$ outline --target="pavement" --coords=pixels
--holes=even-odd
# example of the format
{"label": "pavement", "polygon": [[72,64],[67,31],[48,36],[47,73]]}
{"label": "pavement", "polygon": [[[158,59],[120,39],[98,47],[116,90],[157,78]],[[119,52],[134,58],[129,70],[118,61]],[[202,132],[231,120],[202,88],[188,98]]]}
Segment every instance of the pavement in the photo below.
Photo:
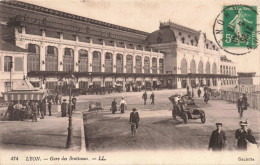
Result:
{"label": "pavement", "polygon": [[[66,149],[66,145],[68,130],[67,132],[68,122],[68,117],[61,117],[61,113],[57,111],[57,106],[53,104],[52,111],[52,116],[47,116],[43,119],[37,118],[38,122],[34,122],[30,119],[26,119],[23,121],[0,121],[1,128],[0,131],[0,149],[3,150],[7,149],[10,150],[39,150],[58,151],[58,152],[67,150],[72,151],[80,151],[82,147],[82,142],[86,143],[82,140],[82,131],[85,131],[81,128],[83,127],[82,120],[82,112],[77,112],[73,113],[73,117],[72,121],[73,125],[73,135],[71,147],[70,149]],[[85,150],[85,144],[83,144]]]}
{"label": "pavement", "polygon": [[[205,111],[206,117],[206,123],[202,125],[200,119],[194,120],[189,120],[188,124],[184,124],[181,118],[177,117],[177,120],[173,120],[171,113],[172,105],[168,99],[171,94],[177,91],[155,91],[156,101],[153,109],[150,104],[144,105],[141,97],[142,93],[137,94],[134,96],[125,96],[127,102],[132,104],[127,106],[137,106],[141,120],[136,139],[131,136],[129,120],[131,109],[130,107],[123,115],[117,111],[116,114],[112,114],[109,110],[106,109],[102,112],[89,112],[84,115],[85,132],[87,147],[88,151],[127,151],[132,150],[136,151],[143,150],[176,150],[180,149],[197,150],[205,150],[207,149],[211,132],[216,129],[215,122],[223,122],[223,129],[226,133],[227,137],[227,141],[226,150],[236,150],[236,144],[235,133],[236,129],[240,128],[239,124],[240,118],[239,118],[235,104],[220,100],[210,100],[208,104],[204,103],[202,98],[194,97],[196,104]],[[249,127],[252,131],[259,144],[260,133],[259,122],[259,110],[256,110],[249,108],[244,114],[243,120],[247,119],[250,123]],[[109,97],[107,97],[102,99],[103,104],[113,100],[113,96]],[[126,94],[121,94],[116,97],[118,98]]]}

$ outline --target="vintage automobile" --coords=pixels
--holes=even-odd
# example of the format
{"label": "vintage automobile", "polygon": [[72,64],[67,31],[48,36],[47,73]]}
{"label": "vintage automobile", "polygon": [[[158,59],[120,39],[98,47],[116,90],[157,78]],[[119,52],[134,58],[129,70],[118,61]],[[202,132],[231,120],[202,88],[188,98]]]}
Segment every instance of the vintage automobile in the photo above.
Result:
{"label": "vintage automobile", "polygon": [[[204,123],[205,123],[206,119],[205,112],[198,107],[195,103],[195,102],[185,98],[187,96],[181,96],[180,94],[177,94],[170,96],[169,99],[173,104],[172,116],[175,120],[177,115],[178,116],[182,118],[185,124],[187,124],[188,120],[193,119],[201,119],[201,122]],[[175,98],[176,97],[180,98],[179,99],[178,103],[176,103]]]}

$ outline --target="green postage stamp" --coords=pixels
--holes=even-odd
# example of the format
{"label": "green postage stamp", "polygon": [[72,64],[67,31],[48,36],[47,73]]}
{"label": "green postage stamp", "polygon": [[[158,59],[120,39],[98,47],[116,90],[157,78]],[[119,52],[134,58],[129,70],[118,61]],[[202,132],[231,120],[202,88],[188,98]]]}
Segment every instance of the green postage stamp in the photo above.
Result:
{"label": "green postage stamp", "polygon": [[258,43],[257,34],[257,6],[235,5],[231,5],[229,6],[223,6],[223,10],[217,18],[215,22],[214,29],[214,35],[217,42],[220,47],[227,52],[233,54],[237,55],[241,55],[249,52],[253,49],[257,48]]}

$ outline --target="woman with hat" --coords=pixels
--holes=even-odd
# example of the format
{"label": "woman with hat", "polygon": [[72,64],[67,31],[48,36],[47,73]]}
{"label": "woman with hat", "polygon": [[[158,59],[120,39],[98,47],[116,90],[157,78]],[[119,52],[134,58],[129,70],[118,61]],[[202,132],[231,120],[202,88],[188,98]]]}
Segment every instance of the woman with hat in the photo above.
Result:
{"label": "woman with hat", "polygon": [[236,140],[237,138],[237,148],[240,150],[247,150],[247,144],[248,140],[246,139],[250,139],[251,135],[252,137],[252,133],[251,129],[250,129],[246,126],[248,126],[248,121],[240,121],[240,123],[239,123],[241,127],[241,128],[236,130],[235,135]]}
{"label": "woman with hat", "polygon": [[68,103],[67,105],[66,99],[63,99],[63,103],[61,104],[62,116],[62,117],[66,117],[66,113],[68,108]]}

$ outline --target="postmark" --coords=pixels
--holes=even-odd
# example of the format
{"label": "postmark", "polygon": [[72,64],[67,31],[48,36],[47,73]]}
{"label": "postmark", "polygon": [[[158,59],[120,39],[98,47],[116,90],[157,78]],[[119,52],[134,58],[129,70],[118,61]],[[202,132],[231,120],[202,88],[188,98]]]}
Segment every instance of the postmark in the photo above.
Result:
{"label": "postmark", "polygon": [[252,51],[257,48],[258,44],[257,31],[257,17],[258,15],[256,6],[236,5],[232,5],[228,6],[224,6],[222,11],[217,17],[214,22],[213,31],[214,37],[219,47],[229,54],[238,55],[243,55],[248,53]]}

